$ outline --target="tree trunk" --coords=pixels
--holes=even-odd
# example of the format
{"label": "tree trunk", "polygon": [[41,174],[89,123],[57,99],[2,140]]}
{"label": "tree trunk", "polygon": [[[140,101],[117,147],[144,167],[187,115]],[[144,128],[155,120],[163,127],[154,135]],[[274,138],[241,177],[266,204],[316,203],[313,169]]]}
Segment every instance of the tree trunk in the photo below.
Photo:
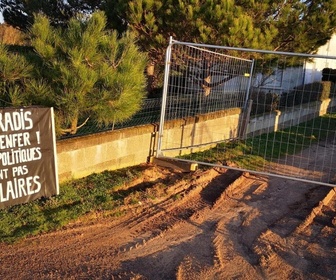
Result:
{"label": "tree trunk", "polygon": [[71,123],[70,134],[76,134],[78,127],[78,115],[77,115],[72,119]]}
{"label": "tree trunk", "polygon": [[153,91],[154,87],[154,83],[155,79],[154,75],[155,67],[154,62],[150,62],[147,66],[147,89],[150,94]]}

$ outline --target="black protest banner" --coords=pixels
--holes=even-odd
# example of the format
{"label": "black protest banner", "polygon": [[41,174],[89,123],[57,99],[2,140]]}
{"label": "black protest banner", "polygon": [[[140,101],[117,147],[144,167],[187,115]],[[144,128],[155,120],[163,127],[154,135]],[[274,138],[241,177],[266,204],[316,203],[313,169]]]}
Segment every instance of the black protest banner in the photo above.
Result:
{"label": "black protest banner", "polygon": [[23,108],[6,108],[0,109],[0,209],[5,207],[29,202],[41,197],[49,197],[59,193],[56,156],[56,147],[53,116],[53,108],[48,108],[27,107]]}

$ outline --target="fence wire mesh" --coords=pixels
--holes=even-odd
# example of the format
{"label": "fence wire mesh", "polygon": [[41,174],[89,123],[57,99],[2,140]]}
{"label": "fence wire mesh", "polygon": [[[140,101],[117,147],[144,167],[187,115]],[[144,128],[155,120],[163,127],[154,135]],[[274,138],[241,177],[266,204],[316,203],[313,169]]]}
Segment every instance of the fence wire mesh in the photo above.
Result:
{"label": "fence wire mesh", "polygon": [[158,123],[160,118],[162,99],[160,98],[152,98],[143,100],[142,106],[140,110],[134,115],[129,119],[125,121],[120,123],[112,124],[106,126],[97,124],[97,123],[89,121],[86,125],[79,129],[75,135],[63,135],[60,139],[65,139],[69,138],[76,137],[114,130],[142,125]]}
{"label": "fence wire mesh", "polygon": [[171,54],[170,69],[168,84],[169,95],[167,96],[166,119],[177,119],[195,115],[213,112],[226,108],[237,107],[243,107],[247,92],[252,63],[252,60],[230,56],[222,52],[214,51],[191,46],[179,45],[173,45]]}
{"label": "fence wire mesh", "polygon": [[195,162],[207,165],[212,165],[299,180],[331,186],[336,186],[336,97],[333,70],[336,66],[336,57],[233,48],[185,43],[172,40],[167,50],[167,57],[157,156]]}

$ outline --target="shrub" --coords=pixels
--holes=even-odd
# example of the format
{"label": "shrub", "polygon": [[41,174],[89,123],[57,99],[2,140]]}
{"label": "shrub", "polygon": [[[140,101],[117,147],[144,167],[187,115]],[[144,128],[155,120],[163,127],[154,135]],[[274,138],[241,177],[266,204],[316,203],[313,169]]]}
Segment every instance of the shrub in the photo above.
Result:
{"label": "shrub", "polygon": [[330,81],[334,83],[336,83],[336,69],[328,68],[324,68],[322,71],[322,81]]}
{"label": "shrub", "polygon": [[307,103],[317,101],[322,101],[329,98],[332,93],[335,92],[335,87],[333,83],[329,81],[323,81],[321,82],[316,82],[308,84],[303,85],[295,88],[291,91],[287,93],[285,93],[281,96],[280,105],[282,107],[289,107]]}
{"label": "shrub", "polygon": [[278,109],[279,103],[279,95],[275,93],[270,92],[266,92],[258,90],[253,90],[249,98],[253,100],[253,102],[251,112],[252,115],[256,115],[274,111]]}

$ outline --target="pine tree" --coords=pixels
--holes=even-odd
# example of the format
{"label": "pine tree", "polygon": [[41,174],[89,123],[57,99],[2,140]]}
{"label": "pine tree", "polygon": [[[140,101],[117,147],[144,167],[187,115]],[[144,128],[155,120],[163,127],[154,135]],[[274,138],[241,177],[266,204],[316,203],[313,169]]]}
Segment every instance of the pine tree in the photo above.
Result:
{"label": "pine tree", "polygon": [[[150,75],[152,75],[154,65],[159,65],[155,71],[156,80],[161,81],[162,65],[164,61],[165,50],[170,36],[181,41],[193,42],[227,46],[280,51],[312,53],[327,42],[336,29],[336,0],[300,0],[286,1],[282,0],[268,1],[240,0],[123,0],[88,1],[75,0],[71,1],[2,0],[0,8],[4,13],[5,20],[9,23],[27,27],[29,20],[34,12],[42,12],[52,19],[52,25],[63,24],[67,21],[69,17],[79,12],[87,14],[97,9],[105,10],[108,20],[108,26],[121,32],[128,29],[136,34],[138,44],[142,51],[148,52]],[[152,86],[157,86],[154,81]],[[150,80],[155,80],[152,76]]]}
{"label": "pine tree", "polygon": [[23,45],[26,43],[24,33],[18,30],[7,24],[3,23],[4,24],[0,24],[0,43],[8,45]]}
{"label": "pine tree", "polygon": [[32,76],[32,66],[27,62],[25,58],[20,55],[9,52],[6,46],[0,43],[0,107],[20,106],[29,104],[29,99],[26,92],[28,86],[28,82]]}
{"label": "pine tree", "polygon": [[[160,70],[164,61],[165,50],[168,44],[169,36],[181,41],[193,42],[235,47],[296,52],[306,52],[310,53],[316,51],[318,47],[326,43],[336,29],[336,0],[303,1],[299,0],[293,1],[278,0],[274,1],[232,0],[169,0],[165,1],[153,0],[131,0],[127,1],[113,0],[107,0],[106,12],[121,21],[130,29],[137,34],[138,42],[142,50],[148,52],[150,60],[153,65],[162,65],[156,69],[156,75],[160,75]],[[109,17],[109,23],[113,22],[113,17]]]}
{"label": "pine tree", "polygon": [[[130,33],[126,33],[120,39],[117,32],[105,32],[106,20],[103,12],[96,12],[88,19],[70,19],[67,29],[53,28],[46,16],[38,15],[31,29],[32,39],[32,44],[40,59],[40,67],[35,67],[37,77],[42,77],[50,91],[49,98],[43,102],[53,102],[56,109],[63,133],[76,133],[78,128],[85,123],[85,119],[88,115],[99,123],[109,124],[127,119],[140,109],[142,99],[145,95],[145,77],[143,73],[146,62],[146,56],[140,52],[135,44],[135,37]],[[39,87],[33,96],[44,96],[38,94]],[[84,119],[83,124],[78,123]]]}
{"label": "pine tree", "polygon": [[108,19],[107,23],[109,27],[122,32],[128,28],[136,32],[142,49],[148,51],[153,60],[161,58],[163,45],[167,45],[168,37],[173,36],[177,40],[208,43],[222,45],[286,51],[307,52],[313,52],[320,46],[326,43],[336,29],[336,0],[303,0],[286,1],[282,0],[268,1],[240,0],[110,0],[101,1],[75,0],[70,1],[56,0],[1,0],[0,9],[3,13],[6,22],[23,30],[27,30],[32,23],[34,13],[41,13],[48,16],[53,26],[66,24],[73,17],[79,14],[89,14],[100,9],[105,11]]}

